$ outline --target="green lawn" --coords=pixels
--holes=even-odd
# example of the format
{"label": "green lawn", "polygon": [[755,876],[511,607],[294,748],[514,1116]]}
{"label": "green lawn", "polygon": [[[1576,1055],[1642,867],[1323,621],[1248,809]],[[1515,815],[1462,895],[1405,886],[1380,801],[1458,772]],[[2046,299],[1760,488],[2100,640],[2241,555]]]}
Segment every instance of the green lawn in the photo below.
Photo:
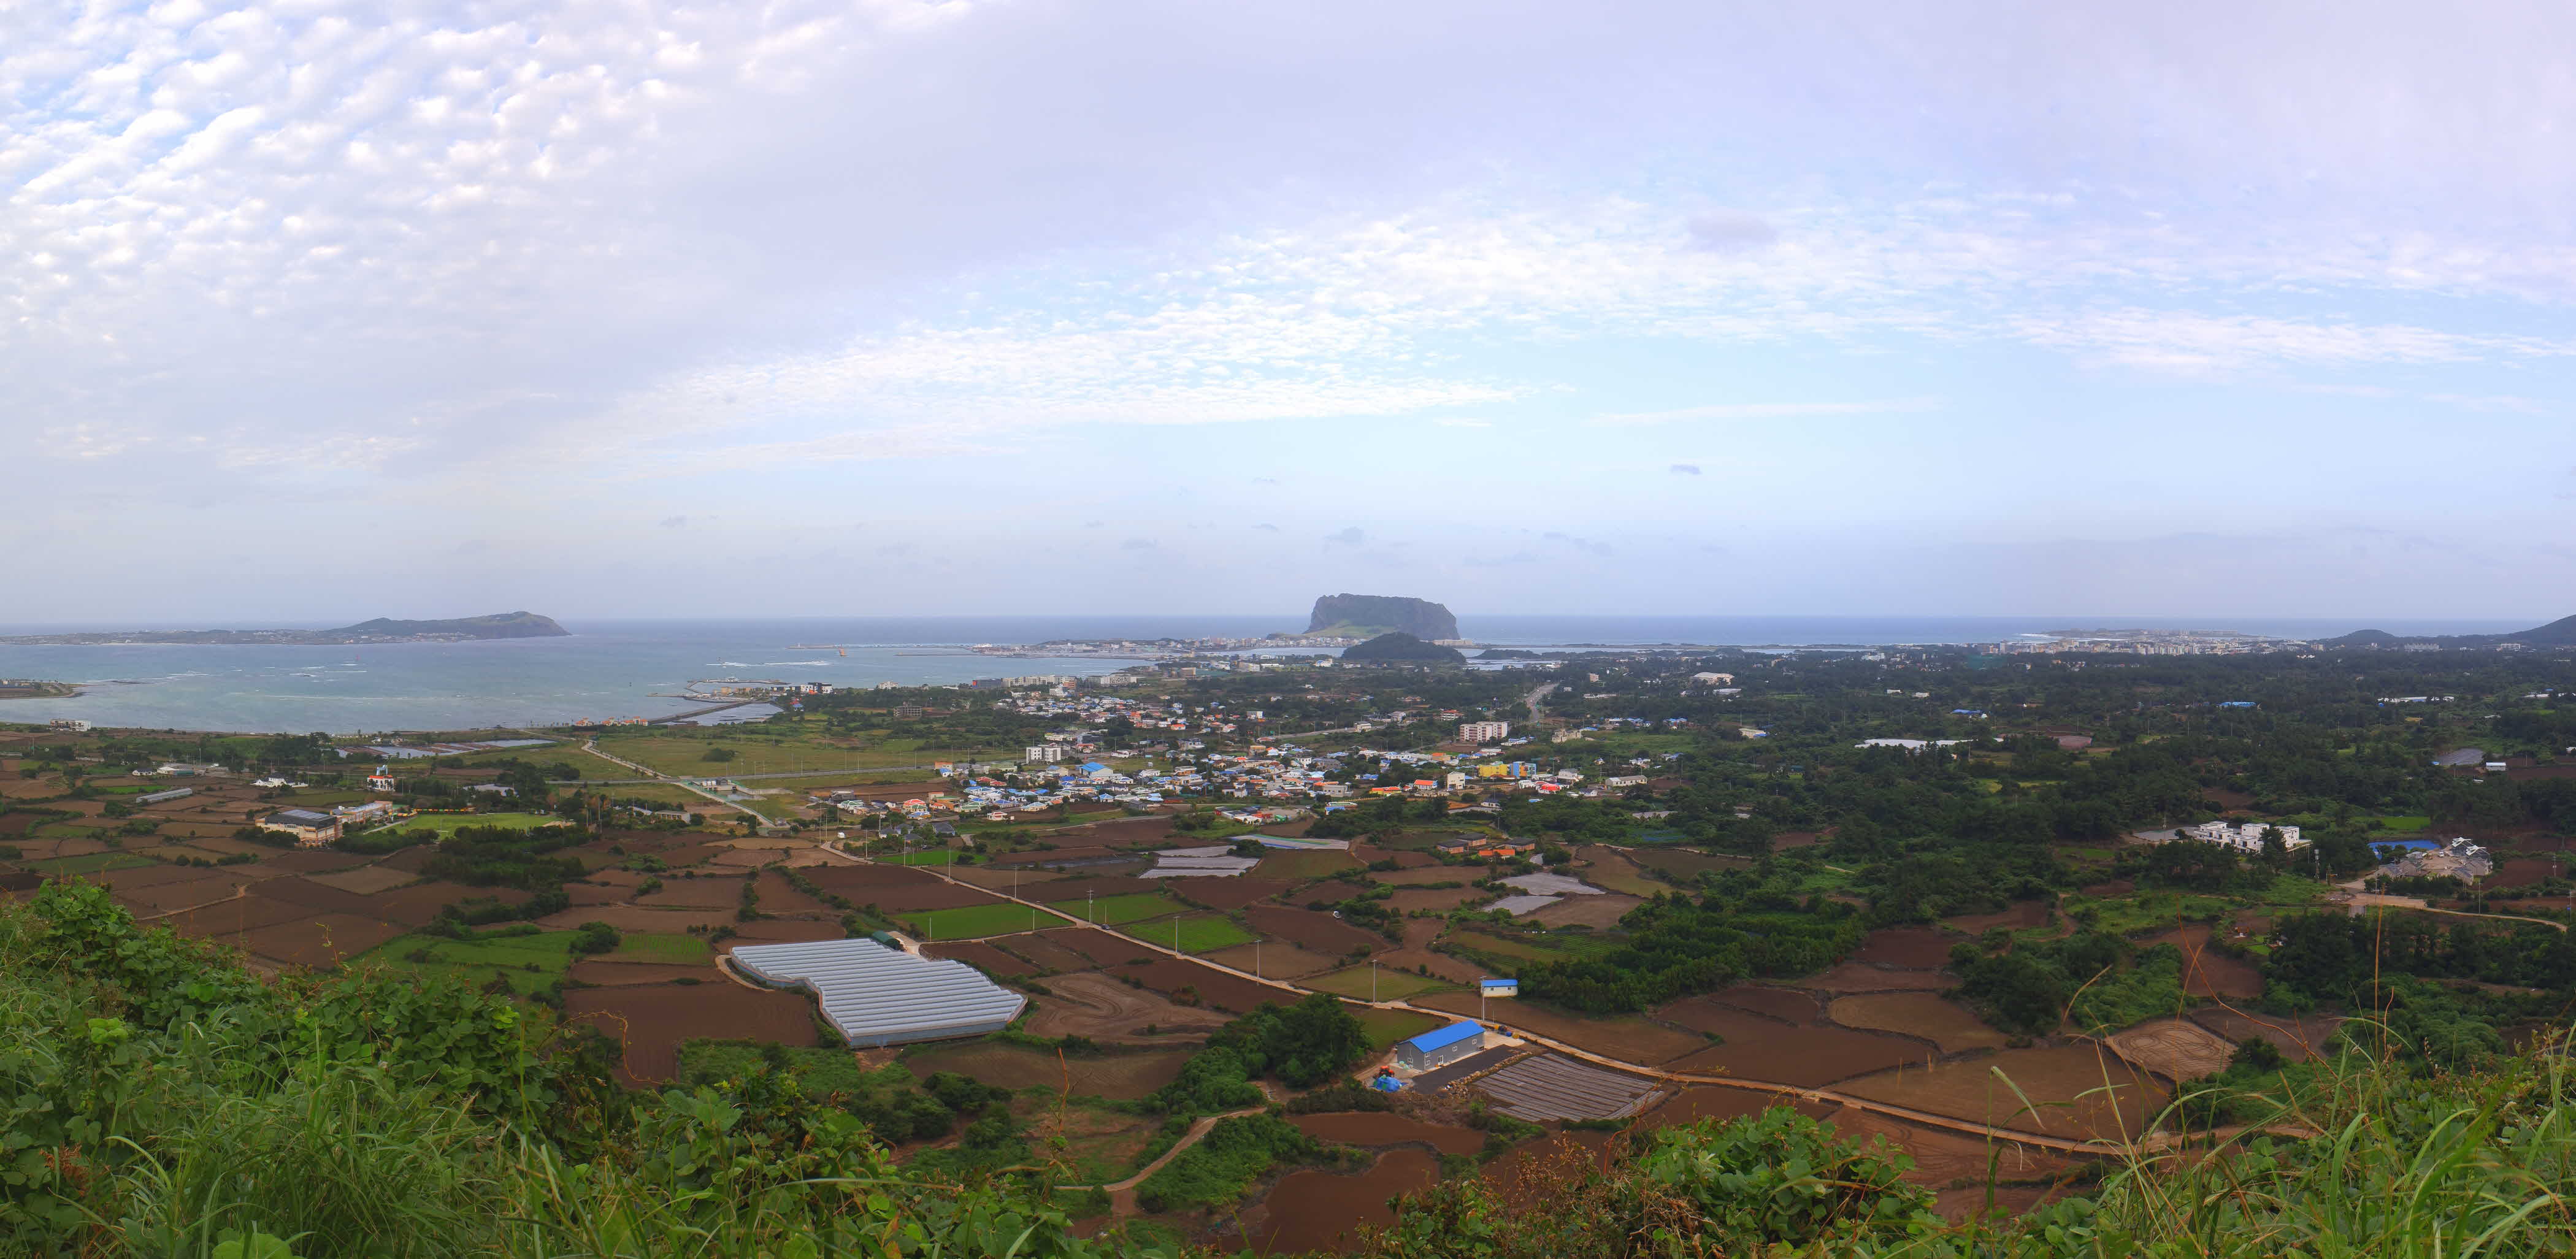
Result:
{"label": "green lawn", "polygon": [[1033,922],[1038,929],[1072,925],[1068,920],[1016,904],[996,903],[941,910],[919,911],[894,915],[907,931],[919,938],[930,940],[959,940],[1031,931]]}
{"label": "green lawn", "polygon": [[558,981],[575,959],[569,948],[575,932],[558,931],[490,940],[458,941],[411,933],[391,940],[357,959],[357,964],[428,976],[451,976],[481,985],[496,976],[506,979],[515,991],[525,996]]}
{"label": "green lawn", "polygon": [[1164,894],[1148,892],[1127,894],[1091,900],[1070,900],[1051,903],[1052,907],[1077,920],[1112,926],[1117,926],[1183,911],[1184,906]]}
{"label": "green lawn", "polygon": [[77,856],[38,860],[26,863],[29,869],[48,875],[73,875],[92,874],[121,869],[136,868],[156,864],[152,858],[129,852],[110,851]]}
{"label": "green lawn", "polygon": [[481,814],[448,813],[423,813],[395,824],[393,830],[431,830],[444,837],[461,827],[469,826],[526,829],[563,823],[564,819],[553,815],[521,812],[505,812]]}
{"label": "green lawn", "polygon": [[[1381,966],[1375,969],[1375,1000],[1393,1000],[1408,999],[1425,993],[1454,990],[1455,986],[1434,978]],[[1363,1001],[1372,999],[1372,968],[1364,964],[1297,981],[1304,986]]]}
{"label": "green lawn", "polygon": [[2384,830],[2399,832],[2419,832],[2429,829],[2431,822],[2430,816],[2420,815],[2396,815],[2377,818]]}
{"label": "green lawn", "polygon": [[1357,1005],[1346,1005],[1344,1009],[1360,1022],[1367,1034],[1372,1051],[1381,1051],[1398,1042],[1446,1025],[1450,1020],[1416,1011],[1375,1009]]}

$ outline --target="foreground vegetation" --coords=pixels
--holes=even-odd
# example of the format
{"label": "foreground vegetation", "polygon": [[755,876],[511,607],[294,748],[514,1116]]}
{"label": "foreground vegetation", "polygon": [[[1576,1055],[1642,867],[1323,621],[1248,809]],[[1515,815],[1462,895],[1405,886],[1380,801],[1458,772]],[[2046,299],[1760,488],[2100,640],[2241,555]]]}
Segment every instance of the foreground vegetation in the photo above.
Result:
{"label": "foreground vegetation", "polygon": [[[0,1005],[12,1034],[1,1046],[0,1248],[11,1254],[186,1257],[373,1256],[1003,1256],[1180,1255],[1181,1244],[1111,1235],[1084,1240],[1054,1204],[1042,1156],[995,1164],[954,1158],[897,1163],[872,1124],[926,1136],[991,1103],[971,1082],[933,1079],[917,1089],[824,1060],[700,1063],[689,1086],[637,1097],[610,1084],[607,1045],[506,1000],[433,978],[253,978],[223,951],[135,924],[96,887],[61,883],[0,912]],[[2284,1090],[2253,1083],[2234,1099],[2281,1136],[2241,1132],[2214,1158],[2197,1151],[2140,1157],[2076,1197],[1995,1226],[1951,1226],[1929,1212],[1928,1193],[1902,1183],[1900,1157],[1849,1143],[1789,1111],[1661,1131],[1595,1171],[1588,1160],[1501,1195],[1474,1177],[1447,1180],[1405,1206],[1367,1252],[1383,1256],[1714,1255],[1790,1246],[1809,1253],[1959,1256],[2558,1254],[2576,1242],[2567,1196],[2576,1168],[2566,1058],[2554,1047],[2456,1074],[2423,1057],[2381,1059],[2356,1048]],[[1358,1051],[1355,1028],[1315,1003],[1242,1021],[1162,1101],[1180,1113],[1244,1101],[1257,1075],[1295,1086],[1323,1083]],[[1176,1198],[1222,1197],[1256,1160],[1317,1154],[1275,1121],[1238,1125],[1155,1191]]]}

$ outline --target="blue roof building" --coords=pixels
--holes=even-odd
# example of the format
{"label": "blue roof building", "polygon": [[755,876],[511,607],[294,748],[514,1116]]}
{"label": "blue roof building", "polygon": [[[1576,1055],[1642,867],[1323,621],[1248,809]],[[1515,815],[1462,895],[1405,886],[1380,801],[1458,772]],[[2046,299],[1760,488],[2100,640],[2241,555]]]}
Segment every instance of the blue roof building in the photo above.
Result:
{"label": "blue roof building", "polygon": [[1416,1071],[1429,1070],[1480,1052],[1484,1047],[1485,1028],[1480,1024],[1469,1020],[1461,1020],[1443,1028],[1417,1036],[1398,1045],[1395,1056],[1398,1064]]}
{"label": "blue roof building", "polygon": [[1518,982],[1516,978],[1482,978],[1480,982],[1480,990],[1483,995],[1488,997],[1517,995]]}

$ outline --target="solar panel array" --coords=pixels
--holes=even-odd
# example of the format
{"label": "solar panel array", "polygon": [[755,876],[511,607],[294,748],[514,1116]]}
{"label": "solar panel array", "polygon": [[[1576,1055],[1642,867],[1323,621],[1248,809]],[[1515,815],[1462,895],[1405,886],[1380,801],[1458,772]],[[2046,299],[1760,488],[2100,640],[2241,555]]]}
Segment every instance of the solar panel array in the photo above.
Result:
{"label": "solar panel array", "polygon": [[870,1047],[1001,1031],[1025,1007],[1026,998],[992,983],[982,973],[959,961],[929,959],[888,947],[869,939],[740,946],[730,952],[736,968],[753,979],[781,987],[802,987],[814,992],[825,1018],[854,1046]]}

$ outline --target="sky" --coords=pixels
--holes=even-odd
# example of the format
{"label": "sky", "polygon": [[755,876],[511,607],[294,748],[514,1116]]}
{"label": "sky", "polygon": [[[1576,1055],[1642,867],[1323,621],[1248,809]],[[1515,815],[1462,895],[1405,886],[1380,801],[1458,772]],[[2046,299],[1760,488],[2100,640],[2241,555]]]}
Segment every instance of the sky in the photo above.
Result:
{"label": "sky", "polygon": [[1484,613],[2531,617],[2576,613],[2576,161],[2576,9],[2554,4],[1590,3],[779,0],[769,3],[28,0],[0,6],[0,521],[9,622],[301,623],[528,608],[562,617],[1288,611],[1335,591],[1415,595]]}

